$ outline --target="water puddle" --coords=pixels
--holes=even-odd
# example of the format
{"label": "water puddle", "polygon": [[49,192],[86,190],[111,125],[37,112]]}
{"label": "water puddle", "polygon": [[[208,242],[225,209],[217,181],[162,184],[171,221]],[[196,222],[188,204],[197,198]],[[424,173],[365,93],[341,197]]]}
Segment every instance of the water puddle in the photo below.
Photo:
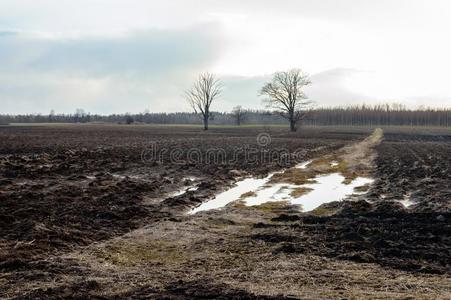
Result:
{"label": "water puddle", "polygon": [[186,177],[182,179],[182,183],[183,182],[187,180],[191,181],[193,183],[186,186],[185,186],[171,193],[170,193],[169,197],[176,197],[184,194],[191,191],[195,191],[198,189],[197,182],[197,178],[195,177]]}
{"label": "water puddle", "polygon": [[336,167],[340,164],[336,161],[332,161],[331,164],[332,167]]}
{"label": "water puddle", "polygon": [[405,208],[409,208],[412,205],[416,203],[410,199],[410,194],[408,194],[404,196],[404,199],[399,201]]}
{"label": "water puddle", "polygon": [[311,160],[304,162],[299,164],[294,167],[295,168],[302,169],[306,169],[307,165],[308,165],[313,161]]}
{"label": "water puddle", "polygon": [[248,178],[238,182],[235,186],[189,212],[191,214],[207,210],[221,208],[234,201],[241,201],[244,205],[253,206],[272,201],[286,201],[292,204],[300,205],[305,212],[313,210],[325,203],[343,200],[351,195],[365,194],[374,180],[364,177],[352,178],[357,169],[360,174],[371,174],[374,157],[374,152],[373,148],[381,142],[383,135],[383,130],[377,127],[371,135],[360,142],[348,145],[336,151],[330,155],[326,155],[314,160],[311,166],[312,161],[307,161],[287,170],[271,174],[264,178]]}
{"label": "water puddle", "polygon": [[[284,200],[288,201],[292,204],[302,205],[303,211],[307,212],[313,210],[321,205],[325,203],[342,200],[348,196],[354,194],[362,194],[362,192],[355,191],[355,188],[363,186],[367,184],[371,184],[373,180],[368,178],[358,177],[349,184],[342,184],[345,179],[341,174],[333,173],[323,176],[317,176],[315,179],[316,183],[300,185],[285,185],[277,184],[269,188],[264,188],[256,192],[255,196],[250,197],[245,199],[245,204],[249,206],[258,205],[270,201],[279,201]],[[297,197],[291,193],[299,188],[306,189],[306,193]]]}
{"label": "water puddle", "polygon": [[226,191],[221,193],[215,197],[215,199],[205,202],[199,206],[193,209],[190,214],[198,213],[197,212],[206,210],[217,209],[225,206],[229,203],[233,201],[237,200],[244,194],[252,190],[256,190],[264,185],[268,180],[268,178],[258,179],[248,178],[243,180],[236,183],[236,186]]}
{"label": "water puddle", "polygon": [[[246,206],[253,206],[262,204],[271,201],[287,201],[293,204],[302,205],[303,211],[307,212],[313,210],[321,205],[325,203],[342,200],[348,196],[354,194],[362,194],[366,191],[357,191],[356,188],[371,184],[373,180],[369,178],[358,177],[349,184],[344,184],[345,179],[340,173],[335,173],[314,177],[315,183],[311,183],[299,185],[280,183],[270,183],[270,179],[276,173],[273,173],[264,178],[248,178],[238,182],[230,189],[217,195],[216,198],[202,204],[189,212],[192,214],[202,211],[221,208],[234,201],[241,199]],[[306,168],[310,161],[296,166],[295,168]]]}
{"label": "water puddle", "polygon": [[187,192],[191,191],[195,191],[199,188],[196,186],[187,186],[189,187],[185,187],[172,193],[170,193],[169,197],[176,197],[185,194]]}

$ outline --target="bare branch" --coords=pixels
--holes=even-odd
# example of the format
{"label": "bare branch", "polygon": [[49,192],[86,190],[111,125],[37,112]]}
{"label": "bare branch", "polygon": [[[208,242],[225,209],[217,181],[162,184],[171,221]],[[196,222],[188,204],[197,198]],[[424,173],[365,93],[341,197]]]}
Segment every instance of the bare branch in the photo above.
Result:
{"label": "bare branch", "polygon": [[208,121],[211,116],[210,107],[213,101],[220,96],[222,89],[222,85],[219,79],[213,74],[207,72],[201,74],[193,85],[191,89],[185,92],[185,97],[188,102],[196,114],[200,114],[202,116],[204,124],[204,129],[207,130],[208,128]]}
{"label": "bare branch", "polygon": [[242,124],[242,122],[246,119],[247,111],[245,110],[240,106],[235,106],[237,107],[234,107],[231,114],[235,121],[238,126]]}
{"label": "bare branch", "polygon": [[308,112],[312,104],[303,91],[303,88],[311,83],[310,77],[299,69],[291,69],[291,70],[275,73],[271,82],[265,84],[260,91],[260,95],[268,96],[265,100],[267,106],[278,110],[284,118],[287,118],[290,122],[290,129],[295,132],[297,122],[303,119]]}

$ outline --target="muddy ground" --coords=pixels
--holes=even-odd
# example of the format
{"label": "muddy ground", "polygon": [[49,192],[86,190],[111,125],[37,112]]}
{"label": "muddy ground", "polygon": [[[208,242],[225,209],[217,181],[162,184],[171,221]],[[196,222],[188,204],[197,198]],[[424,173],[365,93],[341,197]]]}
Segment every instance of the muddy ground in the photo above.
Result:
{"label": "muddy ground", "polygon": [[349,201],[329,203],[310,213],[302,213],[298,207],[282,204],[253,207],[230,206],[220,210],[188,215],[188,211],[246,176],[265,176],[270,172],[292,166],[301,161],[324,158],[362,141],[373,132],[373,128],[307,128],[294,134],[287,133],[285,128],[213,128],[208,132],[190,127],[88,125],[0,127],[0,298],[17,298],[182,299],[189,298],[222,299],[339,298],[450,298],[451,218],[450,210],[451,200],[451,131],[435,129],[384,129],[382,142],[371,145],[372,152],[356,158],[372,162],[363,170],[376,180],[366,195],[351,197]]}

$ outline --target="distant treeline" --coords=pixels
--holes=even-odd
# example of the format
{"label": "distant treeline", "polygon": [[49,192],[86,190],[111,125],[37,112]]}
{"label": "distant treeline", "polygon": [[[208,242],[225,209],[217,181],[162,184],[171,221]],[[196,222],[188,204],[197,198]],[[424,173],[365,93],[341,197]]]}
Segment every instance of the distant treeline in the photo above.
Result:
{"label": "distant treeline", "polygon": [[[132,123],[161,124],[201,124],[202,121],[198,114],[191,112],[161,113],[148,113],[130,114],[114,114],[108,115],[88,114],[64,114],[44,115],[38,114],[16,115],[0,115],[0,124],[11,123],[87,123],[91,122],[104,123],[123,123],[121,124]],[[286,120],[282,118],[279,114],[275,112],[246,110],[244,119],[241,124],[285,124]],[[213,112],[210,120],[210,124],[223,125],[234,125],[236,121],[232,114],[228,112]]]}
{"label": "distant treeline", "polygon": [[426,126],[451,127],[451,109],[434,109],[428,108],[412,110],[406,108],[401,105],[377,105],[375,106],[359,106],[343,108],[331,108],[317,109],[313,112],[312,117],[307,123],[313,125],[365,125],[374,126],[378,125],[415,126]]}
{"label": "distant treeline", "polygon": [[[451,109],[434,109],[428,108],[412,110],[398,104],[386,105],[341,107],[329,108],[320,108],[312,110],[300,124],[305,125],[314,125],[318,126],[327,125],[366,126],[390,125],[405,126],[430,126],[451,127]],[[79,109],[73,114],[59,114],[51,113],[47,115],[36,114],[18,115],[0,115],[0,124],[17,123],[80,123],[97,122],[129,124],[134,123],[159,124],[201,124],[201,119],[194,113],[189,112],[167,113],[155,113],[147,112],[136,114],[122,114],[102,115],[85,113],[83,109]],[[245,110],[241,121],[241,125],[252,124],[286,124],[286,119],[282,118],[276,111]],[[237,123],[236,115],[232,112],[214,112],[209,123],[219,125],[232,125]]]}

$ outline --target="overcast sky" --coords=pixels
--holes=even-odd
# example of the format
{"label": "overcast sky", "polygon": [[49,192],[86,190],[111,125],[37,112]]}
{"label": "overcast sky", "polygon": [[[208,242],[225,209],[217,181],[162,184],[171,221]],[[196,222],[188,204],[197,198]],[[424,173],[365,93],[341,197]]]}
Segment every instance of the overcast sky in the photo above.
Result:
{"label": "overcast sky", "polygon": [[399,102],[413,107],[421,105],[451,107],[450,73],[451,69],[451,0],[192,0],[0,0],[0,113],[47,113],[51,110],[68,113],[80,108],[93,113],[114,113],[150,111],[186,111],[190,109],[181,95],[201,71],[215,72],[223,79],[225,86],[223,95],[213,106],[213,110],[226,111],[239,104],[246,108],[263,108],[261,100],[258,96],[258,89],[275,71],[298,67],[311,74],[313,84],[305,93],[320,106],[390,102]]}

